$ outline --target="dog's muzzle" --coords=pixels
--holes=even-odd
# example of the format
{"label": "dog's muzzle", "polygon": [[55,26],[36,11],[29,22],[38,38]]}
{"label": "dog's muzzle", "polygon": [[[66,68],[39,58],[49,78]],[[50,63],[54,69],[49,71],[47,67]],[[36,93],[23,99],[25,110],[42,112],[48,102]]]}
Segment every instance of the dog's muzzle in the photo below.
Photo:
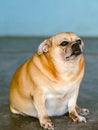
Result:
{"label": "dog's muzzle", "polygon": [[72,52],[71,57],[73,55],[77,56],[81,54],[82,53],[79,45],[80,44],[74,43],[71,48],[72,48]]}
{"label": "dog's muzzle", "polygon": [[66,59],[68,59],[72,56],[74,55],[75,57],[81,54],[82,54],[82,52],[80,48],[79,44],[75,43],[71,46],[72,51],[71,55],[66,57]]}

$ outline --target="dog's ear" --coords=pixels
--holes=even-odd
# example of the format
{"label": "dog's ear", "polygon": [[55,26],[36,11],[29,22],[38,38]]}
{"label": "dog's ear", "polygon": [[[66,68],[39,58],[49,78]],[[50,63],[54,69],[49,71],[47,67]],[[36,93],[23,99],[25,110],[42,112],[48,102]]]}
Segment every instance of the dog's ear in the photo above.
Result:
{"label": "dog's ear", "polygon": [[45,40],[39,45],[38,50],[39,51],[37,51],[39,55],[40,55],[45,52],[48,52],[50,47],[52,46],[52,43],[50,39],[47,39]]}

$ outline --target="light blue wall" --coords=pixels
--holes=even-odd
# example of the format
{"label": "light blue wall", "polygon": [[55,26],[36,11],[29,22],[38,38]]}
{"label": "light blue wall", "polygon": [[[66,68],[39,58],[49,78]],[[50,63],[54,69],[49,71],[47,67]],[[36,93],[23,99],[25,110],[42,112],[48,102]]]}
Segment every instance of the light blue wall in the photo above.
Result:
{"label": "light blue wall", "polygon": [[73,31],[80,35],[85,36],[98,36],[98,0],[0,0],[0,35],[3,36],[40,36],[47,35],[45,36],[51,35],[58,32],[65,31]]}

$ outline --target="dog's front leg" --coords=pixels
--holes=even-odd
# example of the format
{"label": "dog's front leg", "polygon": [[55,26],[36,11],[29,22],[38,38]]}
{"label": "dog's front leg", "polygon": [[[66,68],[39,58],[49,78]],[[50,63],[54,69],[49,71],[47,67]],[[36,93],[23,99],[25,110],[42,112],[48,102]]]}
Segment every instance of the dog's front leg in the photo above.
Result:
{"label": "dog's front leg", "polygon": [[33,95],[34,100],[34,104],[38,114],[38,117],[42,128],[43,127],[45,129],[50,130],[54,130],[54,128],[51,120],[48,116],[46,112],[45,101],[45,97],[43,93],[39,91],[40,92],[37,91],[35,95]]}
{"label": "dog's front leg", "polygon": [[73,93],[68,103],[68,107],[69,115],[74,122],[86,122],[86,121],[85,117],[78,115],[77,111],[76,110],[76,105],[78,94],[78,88],[76,92],[75,90],[75,93]]}

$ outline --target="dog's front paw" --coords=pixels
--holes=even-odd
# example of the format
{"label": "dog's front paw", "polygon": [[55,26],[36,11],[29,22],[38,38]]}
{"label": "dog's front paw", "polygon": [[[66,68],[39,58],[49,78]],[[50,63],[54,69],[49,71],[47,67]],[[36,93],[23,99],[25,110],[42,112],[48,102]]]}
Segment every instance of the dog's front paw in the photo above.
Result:
{"label": "dog's front paw", "polygon": [[82,116],[78,115],[76,111],[71,111],[73,112],[69,113],[69,115],[74,122],[85,122],[86,124],[86,118]]}
{"label": "dog's front paw", "polygon": [[54,130],[54,127],[52,121],[51,122],[50,118],[47,118],[41,122],[41,127],[47,130]]}
{"label": "dog's front paw", "polygon": [[72,118],[74,122],[85,122],[86,124],[86,118],[82,116],[77,116],[77,118]]}

